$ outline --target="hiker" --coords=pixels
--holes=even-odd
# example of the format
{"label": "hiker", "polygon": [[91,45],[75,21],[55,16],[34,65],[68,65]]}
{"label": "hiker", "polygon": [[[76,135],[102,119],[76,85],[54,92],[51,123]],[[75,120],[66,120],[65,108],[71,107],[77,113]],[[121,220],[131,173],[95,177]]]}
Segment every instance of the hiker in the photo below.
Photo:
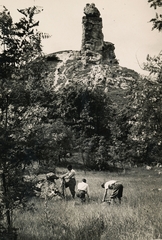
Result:
{"label": "hiker", "polygon": [[82,179],[82,182],[79,182],[78,184],[77,197],[81,199],[81,202],[85,202],[86,200],[86,194],[89,199],[89,187],[87,183],[86,184],[86,179]]}
{"label": "hiker", "polygon": [[73,171],[72,165],[69,165],[67,166],[68,172],[61,176],[61,179],[64,180],[65,180],[65,188],[68,188],[69,186],[69,189],[73,198],[75,197],[75,191],[76,181],[75,177],[76,173],[74,169]]}
{"label": "hiker", "polygon": [[108,193],[109,191],[110,193],[109,195],[110,197],[109,203],[114,203],[112,202],[116,203],[115,199],[118,198],[120,204],[121,202],[121,200],[123,192],[123,185],[119,182],[115,180],[111,180],[109,181],[108,181],[102,184],[101,187],[105,189],[103,197],[102,202],[105,202],[106,197]]}

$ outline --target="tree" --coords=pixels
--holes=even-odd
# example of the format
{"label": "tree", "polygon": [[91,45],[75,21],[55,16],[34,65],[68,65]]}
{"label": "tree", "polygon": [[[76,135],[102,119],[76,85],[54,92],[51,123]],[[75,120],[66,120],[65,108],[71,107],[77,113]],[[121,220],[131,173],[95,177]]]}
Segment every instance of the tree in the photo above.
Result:
{"label": "tree", "polygon": [[[27,185],[23,180],[23,173],[22,164],[30,161],[30,156],[34,153],[31,144],[31,138],[33,126],[41,121],[43,117],[44,109],[43,110],[38,107],[39,111],[32,111],[33,106],[31,106],[30,94],[28,87],[28,79],[33,77],[39,78],[42,72],[43,71],[35,72],[35,77],[34,74],[34,68],[40,66],[42,57],[43,57],[41,45],[41,34],[34,28],[39,25],[39,21],[34,21],[34,15],[40,12],[40,8],[34,6],[26,9],[18,10],[23,16],[18,23],[13,23],[13,21],[8,10],[4,7],[3,11],[0,14],[0,43],[1,47],[0,56],[0,104],[1,112],[0,133],[1,131],[0,142],[1,147],[0,154],[0,166],[2,170],[3,200],[3,208],[5,209],[7,228],[6,228],[9,233],[12,229],[12,225],[11,212],[17,205],[22,202],[27,192]],[[33,122],[30,121],[31,114],[33,117]]]}
{"label": "tree", "polygon": [[[162,134],[161,136],[162,128],[162,114],[161,110],[162,98],[162,53],[160,52],[158,56],[151,57],[148,53],[146,64],[144,62],[144,69],[150,72],[150,76],[146,78],[141,78],[137,83],[133,90],[132,94],[132,98],[133,106],[135,106],[135,110],[130,120],[131,127],[130,131],[129,140],[132,147],[130,151],[136,163],[144,162],[148,164],[156,163],[161,162],[161,142]],[[162,31],[162,15],[158,15],[156,12],[156,17],[150,20],[153,24],[153,29],[157,29],[158,31]],[[162,7],[162,2],[158,0],[150,0],[147,2],[151,3],[150,7],[154,7],[155,10],[159,7]]]}
{"label": "tree", "polygon": [[128,152],[129,158],[132,157],[133,162],[137,164],[142,163],[151,164],[154,162],[161,162],[161,140],[162,136],[161,132],[162,128],[162,114],[161,110],[162,98],[161,84],[157,82],[147,78],[142,78],[138,81],[131,94],[132,97],[131,102],[131,115],[129,119],[130,130],[128,136],[130,148]]}
{"label": "tree", "polygon": [[[149,21],[153,23],[153,25],[152,30],[156,29],[160,31],[162,30],[162,14],[159,14],[157,12],[155,18],[153,18]],[[160,7],[162,7],[162,4],[161,0],[148,0],[149,4],[150,2],[150,7],[154,7],[152,8],[156,9]]]}
{"label": "tree", "polygon": [[[147,57],[147,61],[144,65],[144,70],[149,71],[150,75],[148,78],[141,78],[141,81],[138,82],[133,90],[132,95],[132,101],[134,106],[136,106],[136,110],[130,119],[130,123],[132,124],[130,133],[129,137],[130,143],[133,142],[132,147],[130,152],[136,162],[136,163],[143,162],[149,164],[161,162],[161,153],[162,123],[162,114],[161,110],[162,98],[162,51],[157,56],[151,57],[148,53]],[[157,29],[158,31],[162,31],[162,15],[157,13],[156,12],[156,16],[149,21],[153,24],[152,30]],[[154,7],[156,9],[162,6],[161,0],[148,0],[150,7]]]}
{"label": "tree", "polygon": [[[162,51],[159,52],[158,56],[151,57],[148,53],[147,57],[147,61],[148,62],[144,63],[144,70],[146,70],[150,72],[150,74],[155,74],[153,75],[157,76],[157,80],[158,82],[162,82]],[[162,14],[159,14],[157,12],[155,18],[153,18],[149,21],[153,24],[152,30],[156,29],[157,30],[160,32],[162,31]],[[149,4],[150,2],[150,7],[154,7],[154,9],[156,9],[160,7],[162,7],[162,3],[161,0],[148,0]]]}
{"label": "tree", "polygon": [[[110,101],[108,96],[103,90],[97,89],[88,88],[85,84],[77,83],[72,82],[71,84],[67,85],[58,92],[57,99],[57,117],[61,118],[65,125],[71,128],[71,132],[72,130],[76,149],[80,151],[82,158],[83,162],[86,166],[94,168],[94,166],[99,169],[100,164],[96,157],[94,158],[93,156],[96,151],[98,151],[99,141],[102,137],[108,141],[110,137],[110,131],[109,122],[111,118],[111,108],[109,107]],[[89,147],[89,150],[87,150],[88,146],[92,146],[93,144],[93,148]],[[107,161],[107,157],[105,157],[105,162]],[[93,153],[92,148],[94,151]],[[102,157],[103,160],[103,154]],[[88,158],[85,157],[88,156]]]}

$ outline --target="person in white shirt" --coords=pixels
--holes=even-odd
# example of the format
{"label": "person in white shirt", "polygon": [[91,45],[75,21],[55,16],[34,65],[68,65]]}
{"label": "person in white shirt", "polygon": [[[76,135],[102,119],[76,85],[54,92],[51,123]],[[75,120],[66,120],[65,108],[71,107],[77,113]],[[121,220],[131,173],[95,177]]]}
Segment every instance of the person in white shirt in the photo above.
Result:
{"label": "person in white shirt", "polygon": [[115,202],[115,199],[118,198],[119,202],[120,203],[121,203],[121,199],[123,194],[123,185],[119,182],[115,180],[109,180],[111,181],[107,181],[107,182],[102,184],[101,187],[105,189],[103,197],[102,202],[105,202],[106,197],[109,191],[110,193],[110,199],[109,203],[114,202]]}
{"label": "person in white shirt", "polygon": [[68,172],[61,176],[61,178],[67,180],[66,182],[65,180],[65,188],[68,188],[69,186],[69,189],[73,198],[75,197],[75,191],[76,181],[75,177],[76,173],[75,170],[72,169],[72,165],[69,165],[67,166]]}
{"label": "person in white shirt", "polygon": [[78,183],[77,197],[81,199],[81,202],[85,202],[86,200],[86,194],[89,199],[89,186],[86,182],[86,179],[82,179],[82,180],[83,181]]}

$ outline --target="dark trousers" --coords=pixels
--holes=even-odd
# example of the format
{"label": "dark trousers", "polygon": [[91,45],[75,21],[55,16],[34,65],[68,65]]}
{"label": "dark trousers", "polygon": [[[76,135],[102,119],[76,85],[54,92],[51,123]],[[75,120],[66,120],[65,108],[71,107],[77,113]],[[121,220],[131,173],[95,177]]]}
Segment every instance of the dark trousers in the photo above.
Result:
{"label": "dark trousers", "polygon": [[120,183],[116,183],[113,187],[113,191],[111,195],[111,199],[113,199],[118,198],[119,200],[120,201],[123,194],[123,185]]}
{"label": "dark trousers", "polygon": [[82,202],[85,202],[85,198],[86,192],[82,190],[78,190],[77,195],[77,197],[81,199]]}
{"label": "dark trousers", "polygon": [[76,182],[75,178],[71,178],[68,182],[65,182],[65,187],[68,188],[69,186],[69,189],[73,198],[75,197],[75,190]]}

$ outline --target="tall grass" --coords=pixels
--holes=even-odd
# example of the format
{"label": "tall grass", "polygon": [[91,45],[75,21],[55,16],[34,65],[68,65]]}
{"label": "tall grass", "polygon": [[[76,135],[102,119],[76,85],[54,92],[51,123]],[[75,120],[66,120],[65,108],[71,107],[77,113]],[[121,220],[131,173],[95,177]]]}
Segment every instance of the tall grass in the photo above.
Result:
{"label": "tall grass", "polygon": [[[162,188],[162,177],[153,170],[149,171],[137,169],[134,171],[119,174],[115,173],[91,172],[84,173],[79,171],[76,178],[80,181],[84,176],[89,184],[91,197],[90,201],[84,204],[78,203],[77,199],[73,200],[71,199],[70,194],[67,189],[67,200],[57,200],[53,199],[46,201],[43,199],[33,198],[29,203],[30,207],[26,210],[17,210],[14,215],[14,219],[15,227],[19,227],[19,239],[22,240],[71,240],[125,240],[143,240],[162,239],[162,200],[162,190],[157,190]],[[111,205],[101,202],[103,191],[101,187],[101,183],[111,179],[116,179],[122,181],[124,186],[123,198],[121,206],[117,204]]]}

